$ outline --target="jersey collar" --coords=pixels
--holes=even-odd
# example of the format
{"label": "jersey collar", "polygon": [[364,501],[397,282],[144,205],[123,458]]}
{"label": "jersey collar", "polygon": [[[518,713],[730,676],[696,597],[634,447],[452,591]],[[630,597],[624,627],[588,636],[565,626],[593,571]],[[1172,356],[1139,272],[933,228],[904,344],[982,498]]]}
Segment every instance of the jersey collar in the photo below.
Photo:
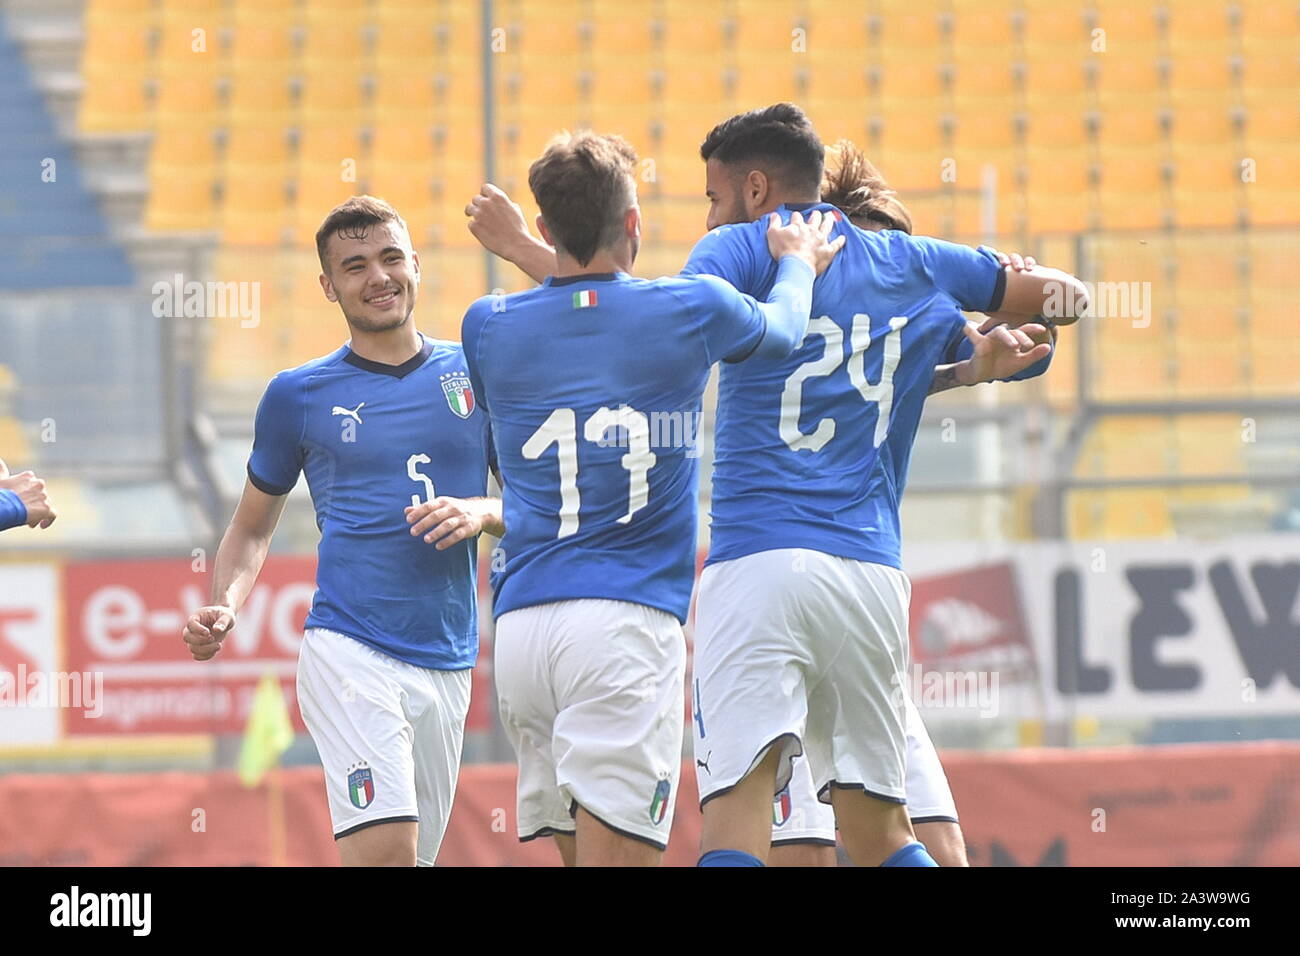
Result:
{"label": "jersey collar", "polygon": [[422,335],[423,344],[419,352],[411,358],[399,365],[393,365],[377,362],[360,356],[353,352],[349,345],[343,360],[349,364],[363,370],[379,374],[389,375],[399,379],[403,378],[411,372],[422,366],[431,354],[434,347],[432,341]]}
{"label": "jersey collar", "polygon": [[581,274],[563,277],[548,276],[543,285],[549,287],[567,285],[582,282],[604,282],[624,280],[630,278],[629,274],[619,271],[620,272]]}

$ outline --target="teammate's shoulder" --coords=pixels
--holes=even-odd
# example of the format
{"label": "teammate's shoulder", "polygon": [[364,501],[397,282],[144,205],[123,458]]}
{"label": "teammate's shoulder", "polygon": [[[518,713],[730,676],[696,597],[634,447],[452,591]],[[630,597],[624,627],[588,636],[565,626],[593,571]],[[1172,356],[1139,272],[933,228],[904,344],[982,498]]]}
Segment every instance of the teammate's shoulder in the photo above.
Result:
{"label": "teammate's shoulder", "polygon": [[726,279],[712,274],[701,272],[662,277],[654,280],[649,280],[648,284],[687,302],[714,303],[722,299],[733,297],[737,295],[735,288]]}

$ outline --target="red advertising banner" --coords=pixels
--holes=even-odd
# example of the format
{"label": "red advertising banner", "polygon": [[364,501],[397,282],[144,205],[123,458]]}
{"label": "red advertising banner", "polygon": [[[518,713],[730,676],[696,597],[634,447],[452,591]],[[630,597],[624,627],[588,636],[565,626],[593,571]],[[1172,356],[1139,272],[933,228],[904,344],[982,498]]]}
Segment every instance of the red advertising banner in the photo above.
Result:
{"label": "red advertising banner", "polygon": [[997,671],[1005,681],[1032,681],[1036,674],[1034,654],[1017,586],[1015,567],[1009,561],[956,572],[913,579],[910,613],[911,664],[926,671]]}
{"label": "red advertising banner", "polygon": [[210,575],[186,559],[73,563],[65,565],[66,657],[68,670],[103,674],[103,708],[98,719],[74,711],[68,714],[66,731],[72,734],[172,733],[239,733],[244,729],[255,685],[268,672],[279,677],[297,729],[304,730],[296,703],[295,673],[303,626],[314,592],[314,561],[310,558],[270,557],[217,658],[195,663],[181,637],[189,613],[209,602]]}
{"label": "red advertising banner", "polygon": [[[974,866],[1300,866],[1300,803],[1293,798],[1300,780],[1300,744],[1279,742],[1224,745],[943,754]],[[266,782],[251,791],[240,786],[232,772],[136,774],[33,774],[0,776],[0,865],[332,865],[337,863],[320,768],[302,767],[280,771],[280,799]],[[544,838],[521,845],[516,839],[513,765],[465,766],[438,864],[466,866],[543,866],[560,864],[553,842]],[[700,821],[691,766],[686,763],[665,865],[690,866],[697,859]]]}
{"label": "red advertising banner", "polygon": [[[68,710],[66,730],[69,734],[242,733],[255,687],[265,672],[279,677],[297,729],[306,732],[296,704],[295,676],[304,623],[315,591],[315,559],[307,557],[270,556],[219,655],[209,662],[194,662],[180,636],[190,613],[209,602],[210,574],[185,559],[137,561],[73,562],[64,566],[64,590],[67,612],[66,669],[103,675],[103,709],[98,717]],[[466,729],[472,731],[491,727],[493,700],[490,679],[490,630],[485,628]],[[480,580],[481,602],[490,609],[485,572]]]}

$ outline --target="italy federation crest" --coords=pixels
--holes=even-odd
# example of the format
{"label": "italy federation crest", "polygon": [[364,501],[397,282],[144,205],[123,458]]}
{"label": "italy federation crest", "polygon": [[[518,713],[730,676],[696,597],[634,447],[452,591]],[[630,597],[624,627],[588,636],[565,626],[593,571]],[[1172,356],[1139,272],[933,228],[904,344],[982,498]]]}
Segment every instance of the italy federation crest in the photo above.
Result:
{"label": "italy federation crest", "polygon": [[356,808],[364,810],[374,801],[375,787],[371,769],[367,766],[362,765],[350,772],[347,778],[348,789],[351,802]]}
{"label": "italy federation crest", "polygon": [[452,412],[463,419],[468,418],[474,409],[475,405],[475,399],[471,384],[467,376],[463,373],[449,373],[441,376],[441,383],[449,406]]}
{"label": "italy federation crest", "polygon": [[773,805],[773,825],[779,827],[783,825],[790,819],[792,805],[789,784],[775,797]]}
{"label": "italy federation crest", "polygon": [[671,787],[670,781],[666,779],[660,779],[656,787],[649,809],[649,815],[653,824],[658,825],[662,823],[666,815]]}

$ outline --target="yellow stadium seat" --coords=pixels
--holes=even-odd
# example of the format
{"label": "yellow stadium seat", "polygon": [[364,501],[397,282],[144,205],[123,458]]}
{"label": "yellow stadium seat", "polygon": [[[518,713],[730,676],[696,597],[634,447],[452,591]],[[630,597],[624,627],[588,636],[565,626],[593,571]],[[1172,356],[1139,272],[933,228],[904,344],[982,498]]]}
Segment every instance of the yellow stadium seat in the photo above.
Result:
{"label": "yellow stadium seat", "polygon": [[1268,147],[1300,141],[1300,104],[1295,97],[1270,90],[1247,91],[1243,105],[1245,150],[1248,156]]}
{"label": "yellow stadium seat", "polygon": [[149,15],[123,14],[119,16],[102,14],[96,18],[88,14],[85,24],[85,43],[82,49],[81,66],[83,72],[92,71],[103,66],[124,63],[144,63],[151,55],[153,29],[153,18]]}
{"label": "yellow stadium seat", "polygon": [[1249,0],[1241,5],[1243,13],[1241,31],[1243,38],[1248,40],[1257,38],[1270,39],[1278,37],[1295,36],[1300,30],[1300,10],[1292,0]]}
{"label": "yellow stadium seat", "polygon": [[1142,4],[1134,4],[1126,0],[1097,0],[1092,4],[1096,12],[1096,28],[1103,30],[1107,53],[1131,49],[1134,45],[1156,40],[1161,36],[1158,16],[1160,8]]}
{"label": "yellow stadium seat", "polygon": [[[1243,471],[1242,453],[1243,449],[1241,416],[1233,414],[1182,414],[1173,416],[1174,444],[1178,473],[1184,475],[1219,474]],[[1206,489],[1194,489],[1202,493]]]}
{"label": "yellow stadium seat", "polygon": [[1243,205],[1243,197],[1239,190],[1217,190],[1201,186],[1188,189],[1178,188],[1173,191],[1173,208],[1177,225],[1183,228],[1206,227],[1230,227],[1238,223]]}
{"label": "yellow stadium seat", "polygon": [[149,192],[143,224],[149,229],[164,231],[213,229],[216,223],[213,185],[216,179],[215,164],[170,166],[160,165],[151,166]]}
{"label": "yellow stadium seat", "polygon": [[[595,8],[590,18],[585,18],[588,25],[591,48],[607,55],[622,53],[633,55],[649,53],[654,47],[655,31],[655,21],[643,12],[620,5],[616,7],[605,7]],[[713,19],[706,15],[699,18],[693,27],[698,30],[712,30]],[[670,30],[675,28],[669,24]]]}
{"label": "yellow stadium seat", "polygon": [[264,125],[270,121],[287,125],[296,106],[294,95],[295,82],[289,62],[272,61],[265,64],[236,69],[231,81],[228,104],[231,126],[237,128],[246,125]]}
{"label": "yellow stadium seat", "polygon": [[945,92],[942,65],[939,60],[926,57],[903,56],[896,51],[872,59],[867,70],[874,93],[885,99],[925,98],[933,97]]}
{"label": "yellow stadium seat", "polygon": [[869,155],[879,168],[886,171],[892,187],[899,191],[905,202],[912,202],[907,198],[912,190],[933,190],[942,188],[943,160],[948,157],[943,149],[936,147],[928,149],[913,150],[882,146],[878,148],[869,148]]}
{"label": "yellow stadium seat", "polygon": [[864,11],[817,4],[808,10],[808,47],[810,52],[815,51],[818,58],[825,53],[832,52],[839,56],[853,56],[866,49],[870,40],[867,28],[868,17]]}
{"label": "yellow stadium seat", "polygon": [[919,56],[926,56],[925,52],[939,48],[946,40],[941,28],[944,18],[938,5],[920,3],[900,5],[883,16],[878,40],[881,44],[897,50],[908,50]]}
{"label": "yellow stadium seat", "polygon": [[779,102],[791,102],[803,99],[795,70],[783,64],[768,64],[746,61],[734,70],[735,78],[734,97],[741,109],[765,107]]}
{"label": "yellow stadium seat", "polygon": [[302,162],[338,165],[341,161],[349,159],[358,162],[364,151],[358,128],[330,122],[307,124],[299,130],[298,156]]}
{"label": "yellow stadium seat", "polygon": [[1233,106],[1222,100],[1213,100],[1197,95],[1174,101],[1170,137],[1176,143],[1191,146],[1204,143],[1224,142],[1236,136],[1233,120]]}
{"label": "yellow stadium seat", "polygon": [[1154,229],[1161,225],[1166,204],[1165,194],[1160,189],[1128,190],[1105,184],[1098,194],[1098,227],[1108,229]]}
{"label": "yellow stadium seat", "polygon": [[1232,69],[1233,55],[1232,48],[1226,41],[1195,46],[1190,44],[1173,49],[1169,55],[1170,73],[1169,86],[1184,92],[1199,90],[1218,91],[1237,88],[1240,84]]}
{"label": "yellow stadium seat", "polygon": [[155,9],[155,0],[85,0],[84,13],[87,19],[109,19],[133,15],[152,15]]}
{"label": "yellow stadium seat", "polygon": [[1167,35],[1171,46],[1176,47],[1186,43],[1196,43],[1208,40],[1220,40],[1233,34],[1228,14],[1229,8],[1234,5],[1220,0],[1181,0],[1168,6]]}
{"label": "yellow stadium seat", "polygon": [[592,63],[590,69],[580,71],[579,93],[585,103],[602,102],[632,106],[645,106],[655,100],[657,91],[661,100],[671,102],[677,99],[689,99],[688,87],[698,83],[699,99],[706,99],[719,95],[722,88],[722,69],[709,61],[681,61],[666,69],[657,69],[649,59],[634,58],[629,62],[602,58]]}
{"label": "yellow stadium seat", "polygon": [[1053,46],[1078,48],[1086,50],[1090,37],[1084,6],[1077,3],[1040,2],[1025,4],[1022,37],[1026,45],[1048,47]]}
{"label": "yellow stadium seat", "polygon": [[355,12],[344,15],[340,20],[338,11],[326,11],[316,16],[308,18],[301,26],[302,46],[300,53],[304,59],[333,63],[336,69],[344,73],[353,72],[368,54],[365,29],[362,22],[365,12],[364,7],[356,7]]}
{"label": "yellow stadium seat", "polygon": [[214,164],[217,157],[214,139],[210,132],[172,129],[164,129],[155,133],[150,152],[150,169],[154,166],[179,166],[183,165],[204,166]]}
{"label": "yellow stadium seat", "polygon": [[85,74],[83,92],[78,105],[78,128],[84,132],[122,131],[148,128],[150,121],[150,92],[152,85],[146,66],[121,64],[101,72]]}
{"label": "yellow stadium seat", "polygon": [[1160,70],[1165,61],[1162,48],[1154,44],[1146,48],[1123,52],[1111,52],[1095,56],[1092,62],[1096,68],[1096,85],[1099,95],[1120,97],[1150,94],[1171,85],[1182,86],[1176,79],[1170,85]]}
{"label": "yellow stadium seat", "polygon": [[990,58],[985,49],[957,47],[949,63],[953,75],[952,86],[955,98],[969,100],[982,99],[1010,114],[1017,89],[1016,72],[1012,64],[996,57]]}
{"label": "yellow stadium seat", "polygon": [[1011,115],[1003,108],[984,100],[973,103],[958,100],[955,104],[954,145],[961,149],[1000,149],[1009,147],[1016,142],[1016,128]]}
{"label": "yellow stadium seat", "polygon": [[279,245],[292,221],[292,208],[288,200],[287,184],[293,175],[292,167],[270,166],[260,163],[250,167],[227,166],[224,184],[225,194],[220,212],[219,223],[225,243],[259,245]]}
{"label": "yellow stadium seat", "polygon": [[1300,189],[1292,184],[1279,189],[1263,189],[1255,184],[1244,188],[1241,194],[1244,206],[1249,210],[1249,219],[1252,224],[1260,226],[1293,226],[1300,221]]}
{"label": "yellow stadium seat", "polygon": [[1291,34],[1273,38],[1249,40],[1243,43],[1243,85],[1250,90],[1274,89],[1288,92],[1293,98],[1296,89],[1300,86],[1300,53],[1297,42],[1297,35],[1294,30]]}
{"label": "yellow stadium seat", "polygon": [[442,48],[443,43],[438,26],[431,22],[412,21],[404,15],[387,15],[379,18],[376,24],[374,58],[379,69],[397,72],[403,68],[415,71],[425,70]]}
{"label": "yellow stadium seat", "polygon": [[1198,187],[1209,190],[1230,190],[1241,185],[1242,157],[1239,151],[1230,143],[1179,145],[1170,150],[1175,184],[1181,189],[1188,190]]}
{"label": "yellow stadium seat", "polygon": [[160,64],[170,64],[181,70],[214,72],[223,60],[221,39],[223,23],[218,15],[193,15],[182,12],[177,13],[160,19],[158,23],[159,35],[156,56]]}
{"label": "yellow stadium seat", "polygon": [[265,67],[270,64],[291,62],[295,55],[292,23],[287,17],[277,16],[257,20],[237,21],[231,32],[230,58],[238,72],[250,67]]}
{"label": "yellow stadium seat", "polygon": [[426,115],[434,109],[436,101],[436,79],[432,73],[394,63],[381,62],[381,66],[374,76],[374,102],[377,110],[390,111],[396,115],[407,112],[415,116]]}
{"label": "yellow stadium seat", "polygon": [[1175,354],[1177,371],[1176,394],[1186,398],[1216,397],[1243,394],[1248,384],[1244,377],[1242,338],[1231,313],[1194,308],[1180,310],[1176,319]]}
{"label": "yellow stadium seat", "polygon": [[1090,54],[1064,54],[1055,48],[1035,49],[1026,49],[1027,56],[1022,65],[1026,93],[1032,97],[1046,96],[1055,99],[1064,95],[1079,94],[1087,90],[1089,73],[1096,69],[1096,57]]}
{"label": "yellow stadium seat", "polygon": [[[619,94],[611,97],[606,92],[610,87],[606,74],[617,70],[611,66],[602,71],[598,65],[595,75],[594,95],[597,100],[607,101],[616,108],[619,104],[636,105],[644,103],[643,90],[650,90],[658,93],[654,100],[662,109],[671,112],[677,104],[723,103],[727,98],[728,77],[726,68],[715,62],[697,59],[679,60],[669,59],[662,70],[648,69],[644,77],[637,73],[612,88],[621,90]],[[857,90],[857,95],[864,95],[864,88]]]}
{"label": "yellow stadium seat", "polygon": [[364,109],[363,87],[358,76],[352,73],[331,73],[326,68],[327,64],[321,63],[314,73],[304,74],[300,106],[304,115],[316,122],[327,123],[332,122],[354,125],[361,122]]}
{"label": "yellow stadium seat", "polygon": [[218,96],[218,85],[212,76],[201,72],[193,75],[172,75],[161,78],[158,82],[153,119],[154,125],[190,128],[197,127],[210,128],[216,124],[216,116],[220,107]]}
{"label": "yellow stadium seat", "polygon": [[1122,192],[1159,191],[1169,184],[1165,178],[1166,162],[1164,150],[1150,146],[1126,147],[1117,146],[1098,149],[1098,163],[1100,170],[1100,188],[1104,191],[1114,190]]}
{"label": "yellow stadium seat", "polygon": [[943,141],[941,124],[941,116],[928,110],[919,110],[914,113],[896,112],[886,118],[883,124],[883,142],[886,149],[918,150],[936,148],[942,145]]}
{"label": "yellow stadium seat", "polygon": [[1113,147],[1128,149],[1152,145],[1161,142],[1163,138],[1159,114],[1153,103],[1149,102],[1129,108],[1115,107],[1101,112],[1097,139],[1102,148]]}
{"label": "yellow stadium seat", "polygon": [[248,123],[232,124],[225,148],[224,156],[229,167],[239,172],[263,162],[272,168],[285,164],[289,157],[289,129],[274,123]]}
{"label": "yellow stadium seat", "polygon": [[1040,110],[1029,110],[1025,142],[1031,150],[1077,151],[1087,142],[1088,132],[1085,114],[1063,105],[1058,111]]}
{"label": "yellow stadium seat", "polygon": [[374,159],[393,162],[400,161],[415,163],[431,163],[435,155],[432,124],[408,117],[404,122],[387,122],[376,124],[370,153]]}

